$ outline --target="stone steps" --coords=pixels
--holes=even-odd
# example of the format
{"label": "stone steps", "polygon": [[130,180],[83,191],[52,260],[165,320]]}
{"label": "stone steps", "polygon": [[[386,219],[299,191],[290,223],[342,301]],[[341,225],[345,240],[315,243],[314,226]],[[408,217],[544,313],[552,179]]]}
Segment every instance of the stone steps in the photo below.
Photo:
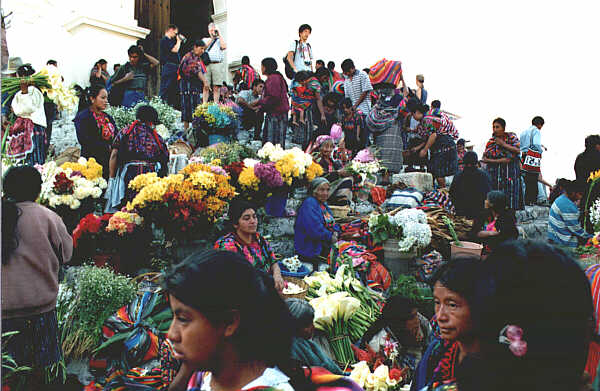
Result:
{"label": "stone steps", "polygon": [[520,237],[535,240],[540,240],[544,241],[547,239],[548,219],[550,207],[541,206],[526,206],[524,210],[518,211],[516,213],[517,226],[519,231]]}

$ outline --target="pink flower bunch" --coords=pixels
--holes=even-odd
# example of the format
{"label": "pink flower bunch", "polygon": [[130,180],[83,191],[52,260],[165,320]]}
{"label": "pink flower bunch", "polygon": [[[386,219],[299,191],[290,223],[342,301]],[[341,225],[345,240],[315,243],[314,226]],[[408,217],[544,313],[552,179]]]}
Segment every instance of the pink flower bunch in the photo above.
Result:
{"label": "pink flower bunch", "polygon": [[222,168],[218,166],[212,165],[210,165],[211,172],[214,174],[226,176],[228,176],[228,173]]}
{"label": "pink flower bunch", "polygon": [[338,142],[342,137],[343,136],[343,132],[341,126],[337,124],[333,124],[330,131],[330,137],[335,141],[333,142]]}
{"label": "pink flower bunch", "polygon": [[363,163],[367,163],[371,162],[375,160],[375,158],[369,149],[364,149],[360,151],[359,151],[356,156],[353,160]]}
{"label": "pink flower bunch", "polygon": [[267,163],[257,163],[254,167],[254,173],[257,178],[269,188],[277,188],[283,186],[283,180],[280,172],[276,168],[275,162],[269,162]]}
{"label": "pink flower bunch", "polygon": [[135,229],[143,223],[143,219],[139,215],[135,213],[123,212],[116,212],[110,219],[107,226],[106,231],[110,232],[113,231],[117,231],[120,236],[133,233]]}

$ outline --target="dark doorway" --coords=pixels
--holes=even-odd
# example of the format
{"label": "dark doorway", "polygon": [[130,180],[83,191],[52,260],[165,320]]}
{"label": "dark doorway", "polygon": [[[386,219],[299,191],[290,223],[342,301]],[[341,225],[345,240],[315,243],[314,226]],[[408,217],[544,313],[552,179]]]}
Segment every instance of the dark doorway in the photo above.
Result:
{"label": "dark doorway", "polygon": [[180,32],[187,38],[187,42],[183,47],[181,54],[187,53],[191,48],[195,40],[207,37],[208,33],[207,29],[208,25],[211,21],[211,16],[214,12],[213,0],[172,0],[171,11],[171,21],[178,26]]}

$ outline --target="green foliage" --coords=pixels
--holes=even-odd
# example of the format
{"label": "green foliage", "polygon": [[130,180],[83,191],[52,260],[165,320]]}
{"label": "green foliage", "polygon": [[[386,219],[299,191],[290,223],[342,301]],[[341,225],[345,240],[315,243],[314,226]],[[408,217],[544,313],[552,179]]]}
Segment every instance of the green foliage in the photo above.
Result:
{"label": "green foliage", "polygon": [[457,234],[455,230],[453,221],[451,220],[446,216],[442,216],[443,221],[447,226],[455,244],[455,245],[460,246],[461,246],[461,244],[458,238]]}
{"label": "green foliage", "polygon": [[20,332],[17,331],[2,333],[2,383],[6,384],[7,380],[13,377],[21,374],[25,372],[31,371],[31,368],[26,366],[19,366],[17,362],[13,358],[7,351],[6,345],[6,341],[12,336]]}
{"label": "green foliage", "polygon": [[115,274],[111,269],[85,265],[78,270],[75,277],[76,285],[66,288],[72,292],[59,295],[57,311],[62,329],[61,337],[65,356],[75,358],[81,357],[92,351],[99,344],[101,336],[101,327],[105,320],[123,306],[129,303],[135,296],[137,288],[129,278]]}
{"label": "green foliage", "polygon": [[158,111],[159,123],[164,125],[170,131],[175,128],[178,118],[178,112],[160,99],[160,97],[153,97],[147,102],[141,102],[130,108],[126,108],[121,106],[113,107],[109,107],[104,111],[113,117],[115,121],[118,131],[129,125],[136,119],[135,115],[138,108],[143,105],[150,105]]}
{"label": "green foliage", "polygon": [[389,291],[389,296],[394,296],[398,295],[409,298],[420,305],[431,302],[432,300],[432,296],[431,289],[427,286],[422,286],[417,282],[415,277],[410,275],[400,275],[393,283]]}
{"label": "green foliage", "polygon": [[231,143],[221,143],[201,150],[199,156],[205,163],[209,163],[215,159],[220,159],[222,167],[223,166],[229,165],[235,162],[242,161],[247,158],[256,158],[256,153],[248,147],[237,142]]}
{"label": "green foliage", "polygon": [[373,237],[374,243],[382,243],[391,238],[399,238],[402,234],[402,228],[392,223],[389,218],[388,214],[381,214],[377,215],[373,215],[369,221],[369,230]]}

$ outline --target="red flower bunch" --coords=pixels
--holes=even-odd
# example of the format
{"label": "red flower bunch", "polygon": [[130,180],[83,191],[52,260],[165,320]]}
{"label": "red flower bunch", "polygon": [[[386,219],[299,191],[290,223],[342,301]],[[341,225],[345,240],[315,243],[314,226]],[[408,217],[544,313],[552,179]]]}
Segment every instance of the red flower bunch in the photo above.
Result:
{"label": "red flower bunch", "polygon": [[56,175],[54,183],[55,193],[58,194],[72,194],[73,192],[74,183],[64,172],[60,172],[60,173]]}
{"label": "red flower bunch", "polygon": [[207,203],[201,200],[193,202],[185,197],[180,193],[176,191],[169,191],[163,196],[168,206],[168,217],[170,221],[169,228],[167,230],[173,233],[178,232],[188,232],[195,228],[203,226],[207,226],[208,222],[204,216],[207,210]]}
{"label": "red flower bunch", "polygon": [[99,234],[105,232],[106,227],[110,218],[113,215],[108,213],[101,216],[97,216],[91,213],[81,219],[79,223],[73,232],[72,239],[73,237],[73,245],[76,249],[81,239],[85,235],[85,239],[90,239]]}
{"label": "red flower bunch", "polygon": [[231,177],[235,183],[236,181],[237,183],[240,174],[243,170],[245,167],[244,163],[241,161],[237,161],[239,162],[234,162],[229,165],[226,165],[224,168]]}

